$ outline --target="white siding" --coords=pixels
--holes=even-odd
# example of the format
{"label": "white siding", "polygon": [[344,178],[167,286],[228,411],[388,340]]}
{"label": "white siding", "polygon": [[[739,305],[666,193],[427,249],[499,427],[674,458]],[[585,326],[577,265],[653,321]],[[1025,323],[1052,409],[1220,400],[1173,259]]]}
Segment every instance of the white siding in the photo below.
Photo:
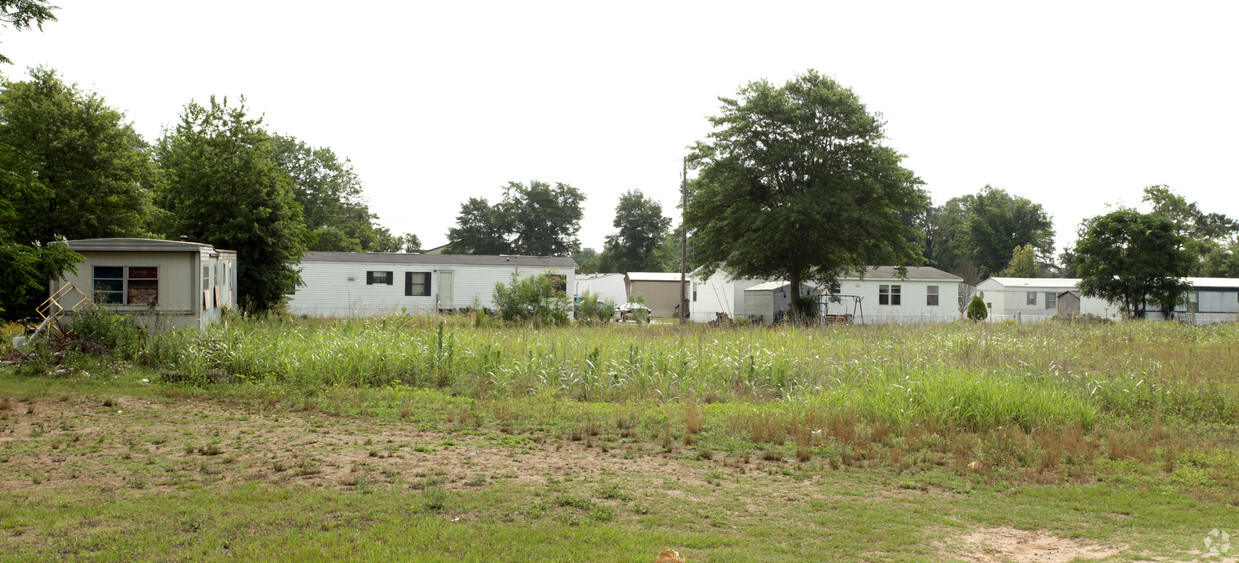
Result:
{"label": "white siding", "polygon": [[580,296],[587,292],[597,293],[599,300],[604,302],[610,300],[619,305],[628,302],[624,274],[613,274],[583,275],[576,276],[575,291],[574,296]]}
{"label": "white siding", "polygon": [[697,275],[690,274],[690,285],[689,292],[691,321],[704,323],[716,320],[719,312],[725,313],[732,318],[744,318],[746,314],[744,294],[745,290],[766,281],[758,279],[746,279],[730,280],[726,272],[720,270],[704,280]]}
{"label": "white siding", "polygon": [[[856,314],[864,316],[853,320],[857,323],[872,324],[907,324],[951,322],[959,318],[958,301],[959,281],[952,279],[919,280],[903,279],[883,279],[867,278],[863,280],[853,278],[840,280],[840,295],[856,295],[861,297],[861,311]],[[900,304],[880,304],[880,289],[882,285],[900,287]],[[830,304],[842,313],[852,314],[852,299],[844,298],[841,304]],[[928,305],[928,286],[938,286],[938,305]]]}
{"label": "white siding", "polygon": [[[291,297],[290,308],[294,314],[331,317],[370,316],[400,313],[433,313],[441,310],[477,306],[493,308],[493,293],[497,282],[510,283],[513,272],[518,270],[510,266],[450,264],[412,264],[346,261],[303,261],[302,266],[302,284]],[[430,296],[405,296],[405,276],[406,272],[431,272]],[[574,269],[559,267],[546,269],[519,269],[520,278],[542,274],[549,270],[565,276],[569,288],[574,287]],[[444,272],[451,272],[453,280],[451,301],[440,301],[441,289],[440,275]],[[392,272],[392,284],[367,284],[367,271]]]}

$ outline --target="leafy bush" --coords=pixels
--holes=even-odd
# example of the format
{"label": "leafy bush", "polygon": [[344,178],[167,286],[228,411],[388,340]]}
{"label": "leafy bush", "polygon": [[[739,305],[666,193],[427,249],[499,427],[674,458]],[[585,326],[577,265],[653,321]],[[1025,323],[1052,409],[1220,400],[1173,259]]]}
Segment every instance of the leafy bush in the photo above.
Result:
{"label": "leafy bush", "polygon": [[75,313],[70,334],[70,345],[83,351],[105,354],[112,354],[128,359],[133,359],[142,351],[144,330],[129,316],[114,313],[98,307],[88,307]]}
{"label": "leafy bush", "polygon": [[[632,316],[633,320],[639,323],[648,323],[650,311],[647,307],[634,307],[632,311]],[[629,296],[628,303],[633,304],[646,305],[646,300],[643,294],[638,292]]]}
{"label": "leafy bush", "polygon": [[967,308],[966,313],[967,318],[975,322],[980,322],[986,319],[988,315],[988,310],[984,302],[980,296],[975,296],[974,295]]}
{"label": "leafy bush", "polygon": [[576,319],[579,324],[596,324],[609,322],[612,318],[616,305],[612,300],[599,301],[597,293],[586,291],[581,297],[576,309]]}
{"label": "leafy bush", "polygon": [[494,292],[494,302],[504,320],[521,323],[531,322],[537,326],[552,325],[568,325],[571,305],[565,293],[556,290],[549,275],[538,275],[519,278],[519,272],[513,272],[509,286],[505,286],[502,282],[497,283]]}

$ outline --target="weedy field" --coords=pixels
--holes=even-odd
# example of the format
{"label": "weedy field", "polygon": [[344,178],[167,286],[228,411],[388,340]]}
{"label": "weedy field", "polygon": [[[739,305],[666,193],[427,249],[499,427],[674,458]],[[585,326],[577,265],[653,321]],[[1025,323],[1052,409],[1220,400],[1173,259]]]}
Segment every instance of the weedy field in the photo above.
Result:
{"label": "weedy field", "polygon": [[71,335],[24,354],[5,352],[16,363],[0,369],[0,505],[0,549],[5,558],[419,558],[433,560],[650,560],[666,546],[691,560],[1184,560],[1212,557],[1223,533],[1239,532],[1239,327],[1150,322],[713,329],[702,327],[612,325],[545,329],[488,326],[473,317],[394,317],[330,322],[280,318],[226,320],[207,332],[145,332],[119,319],[101,315],[82,318]]}

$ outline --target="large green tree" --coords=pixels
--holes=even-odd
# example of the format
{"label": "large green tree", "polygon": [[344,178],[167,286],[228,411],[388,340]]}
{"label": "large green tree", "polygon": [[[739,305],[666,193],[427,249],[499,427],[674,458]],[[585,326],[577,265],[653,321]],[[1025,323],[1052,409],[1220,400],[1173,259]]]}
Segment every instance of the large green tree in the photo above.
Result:
{"label": "large green tree", "polygon": [[1001,276],[1024,278],[1032,278],[1039,277],[1040,270],[1036,262],[1036,249],[1031,245],[1024,245],[1015,247],[1008,267],[1001,272]]}
{"label": "large green tree", "polygon": [[1239,221],[1219,213],[1207,213],[1201,210],[1196,202],[1189,202],[1182,196],[1163,184],[1145,187],[1143,201],[1152,205],[1152,214],[1166,218],[1174,224],[1176,232],[1186,238],[1185,248],[1196,258],[1192,273],[1196,275],[1206,275],[1205,270],[1215,270],[1216,266],[1212,265],[1225,253],[1225,249],[1234,242],[1239,229]]}
{"label": "large green tree", "polygon": [[585,198],[581,191],[564,183],[550,184],[538,181],[532,181],[527,185],[512,181],[505,189],[502,201],[492,206],[485,198],[471,198],[461,206],[456,226],[449,230],[447,251],[451,253],[476,254],[515,254],[545,256],[568,256],[580,249],[577,235],[583,215],[581,206]]}
{"label": "large green tree", "polygon": [[613,225],[618,231],[606,237],[606,243],[600,263],[606,265],[609,271],[622,272],[661,271],[665,265],[660,252],[670,228],[671,219],[663,215],[661,204],[645,196],[638,190],[631,190],[621,195],[616,208]]}
{"label": "large green tree", "polygon": [[143,234],[143,222],[150,205],[149,186],[157,174],[148,147],[120,112],[108,106],[102,97],[62,81],[52,69],[34,68],[28,81],[4,81],[0,93],[0,144],[7,152],[4,167],[18,187],[2,195],[20,218],[9,223],[6,229],[21,243],[46,242],[60,236],[70,239],[135,236]]}
{"label": "large green tree", "polygon": [[158,160],[166,174],[166,182],[159,194],[158,203],[172,214],[173,235],[186,235],[191,239],[238,251],[238,281],[241,304],[263,311],[278,306],[299,281],[297,267],[304,252],[307,235],[300,208],[294,198],[292,181],[277,162],[270,135],[261,127],[261,118],[249,118],[243,99],[238,106],[229,106],[226,98],[221,102],[212,97],[207,107],[191,101],[183,110],[179,123],[160,140],[157,150]]}
{"label": "large green tree", "polygon": [[457,226],[450,229],[448,235],[449,243],[444,252],[455,254],[495,255],[512,253],[512,246],[509,239],[512,228],[510,217],[506,214],[501,205],[492,205],[484,198],[469,198],[461,207],[457,220]]}
{"label": "large green tree", "polygon": [[[928,201],[913,173],[901,165],[902,155],[883,144],[883,121],[869,112],[852,91],[811,70],[779,87],[766,81],[751,82],[739,90],[737,98],[721,98],[721,114],[709,119],[715,128],[708,141],[698,143],[690,159],[701,172],[692,184],[693,192],[685,213],[685,224],[694,234],[693,266],[702,266],[707,276],[722,264],[735,276],[789,279],[792,295],[799,295],[802,282],[811,280],[827,286],[848,272],[861,272],[872,264],[911,265],[921,263],[922,248],[913,242],[916,232],[903,218],[923,208]],[[794,313],[804,309],[801,303],[793,302]]]}
{"label": "large green tree", "polygon": [[568,256],[580,248],[577,236],[583,216],[582,205],[586,196],[579,190],[569,185],[557,182],[553,186],[545,182],[531,181],[527,185],[511,181],[505,191],[503,208],[511,218],[513,231],[512,248],[516,254],[542,256]]}
{"label": "large green tree", "polygon": [[1173,222],[1159,215],[1143,214],[1131,209],[1121,209],[1105,215],[1087,220],[1081,237],[1075,247],[1075,263],[1081,279],[1079,287],[1083,295],[1103,298],[1122,306],[1126,314],[1134,318],[1144,318],[1148,309],[1153,306],[1169,314],[1191,287],[1182,279],[1191,273],[1195,257],[1184,248],[1187,241],[1185,237],[1177,233]]}
{"label": "large green tree", "polygon": [[1043,257],[1049,257],[1053,250],[1054,231],[1051,219],[1042,206],[1025,198],[1012,196],[1003,190],[986,185],[973,199],[965,225],[964,244],[968,256],[981,270],[985,275],[995,275],[1007,266],[1011,258],[1012,249],[1017,246],[1032,245]]}
{"label": "large green tree", "polygon": [[1041,205],[987,185],[977,193],[954,198],[927,211],[922,226],[925,238],[925,257],[934,266],[957,273],[969,267],[975,267],[985,276],[996,275],[1007,266],[1012,256],[1012,248],[1032,245],[1044,260],[1049,261],[1053,250],[1054,234],[1052,220]]}
{"label": "large green tree", "polygon": [[372,252],[400,252],[412,248],[420,251],[420,242],[414,234],[398,236],[375,224],[377,216],[371,212],[365,200],[362,182],[348,159],[341,159],[328,147],[313,147],[291,136],[274,135],[272,141],[275,159],[293,181],[293,192],[296,200],[301,206],[307,229],[310,233],[309,250],[319,251]]}

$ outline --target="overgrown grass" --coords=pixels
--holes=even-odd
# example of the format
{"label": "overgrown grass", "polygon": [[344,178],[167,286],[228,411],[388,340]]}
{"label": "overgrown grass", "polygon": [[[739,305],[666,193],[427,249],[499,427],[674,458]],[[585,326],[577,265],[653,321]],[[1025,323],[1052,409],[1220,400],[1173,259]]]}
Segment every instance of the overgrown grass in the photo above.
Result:
{"label": "overgrown grass", "polygon": [[[1232,324],[1201,327],[1165,322],[1106,324],[1035,323],[720,329],[697,327],[623,325],[559,328],[479,327],[467,317],[394,317],[330,321],[286,318],[228,319],[205,333],[189,331],[109,338],[125,343],[118,355],[163,369],[165,380],[228,395],[261,397],[340,412],[383,413],[405,419],[552,433],[575,439],[597,436],[601,427],[620,437],[730,450],[795,444],[795,449],[778,454],[803,460],[825,455],[846,463],[875,456],[900,464],[909,453],[925,451],[940,453],[939,462],[962,466],[974,461],[1055,470],[1108,448],[1118,458],[1152,459],[1157,448],[1179,451],[1198,445],[1195,432],[1163,435],[1163,427],[1234,427],[1239,420],[1239,328]],[[1116,447],[1129,432],[1143,432],[1144,440],[1131,447]],[[1025,450],[1017,455],[989,452],[1016,443]],[[1082,447],[1054,445],[1066,439]]]}
{"label": "overgrown grass", "polygon": [[1090,428],[1103,418],[1151,419],[1154,413],[1187,421],[1231,423],[1239,419],[1239,385],[1231,367],[1239,362],[1239,332],[1234,325],[1200,327],[1154,322],[1111,325],[1038,324],[854,327],[715,330],[700,328],[613,326],[552,329],[475,328],[465,323],[420,317],[390,317],[332,322],[273,319],[221,323],[206,334],[172,333],[149,338],[143,356],[195,383],[238,382],[288,386],[308,396],[333,385],[366,388],[393,386],[439,388],[477,399],[530,397],[612,403],[727,402],[786,402],[820,410],[852,409],[867,419],[899,424],[927,421],[976,429],[1005,424],[1024,427],[1071,424]]}

